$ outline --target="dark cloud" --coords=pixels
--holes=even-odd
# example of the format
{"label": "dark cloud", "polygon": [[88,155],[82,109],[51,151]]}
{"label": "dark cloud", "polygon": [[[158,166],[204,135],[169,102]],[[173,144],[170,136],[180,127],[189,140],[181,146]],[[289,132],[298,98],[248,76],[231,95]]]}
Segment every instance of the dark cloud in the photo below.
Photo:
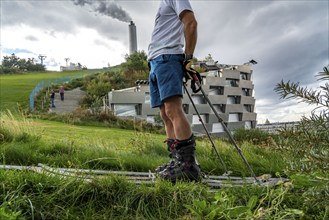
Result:
{"label": "dark cloud", "polygon": [[130,22],[132,19],[128,13],[120,6],[113,2],[109,2],[100,0],[71,0],[73,1],[75,5],[85,6],[86,5],[91,5],[94,11],[99,13],[103,15],[109,16],[120,21],[126,22]]}
{"label": "dark cloud", "polygon": [[1,17],[3,27],[9,26],[22,25],[27,25],[32,27],[39,28],[45,30],[53,30],[67,32],[74,32],[76,25],[74,17],[74,11],[69,10],[67,6],[67,2],[63,1],[5,1],[1,3],[3,13]]}
{"label": "dark cloud", "polygon": [[25,24],[32,27],[40,29],[54,37],[56,33],[62,32],[60,33],[76,34],[78,29],[83,27],[96,30],[101,35],[106,38],[115,40],[127,38],[127,32],[128,26],[121,22],[118,22],[111,17],[99,16],[98,14],[92,13],[84,8],[75,6],[71,1],[5,1],[1,3],[2,5],[2,10],[3,14],[1,15],[2,27],[14,26]]}
{"label": "dark cloud", "polygon": [[[258,60],[258,64],[254,66],[254,73],[253,80],[255,85],[256,99],[261,100],[270,99],[274,105],[281,102],[276,94],[273,90],[275,86],[281,79],[299,82],[303,85],[307,85],[316,81],[314,75],[329,63],[328,50],[328,2],[324,1],[247,1],[243,2],[239,1],[233,1],[229,2],[225,1],[217,2],[213,1],[203,4],[199,1],[191,2],[195,7],[199,25],[199,36],[196,54],[200,53],[204,56],[209,53],[220,62],[232,64],[240,64],[252,59]],[[213,13],[207,13],[210,9]]]}

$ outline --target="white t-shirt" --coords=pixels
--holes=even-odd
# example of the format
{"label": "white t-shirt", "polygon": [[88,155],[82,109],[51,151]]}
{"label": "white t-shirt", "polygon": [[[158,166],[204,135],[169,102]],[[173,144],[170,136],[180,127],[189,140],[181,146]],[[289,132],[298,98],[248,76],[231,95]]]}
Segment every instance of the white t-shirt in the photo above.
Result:
{"label": "white t-shirt", "polygon": [[156,15],[154,29],[152,34],[152,38],[148,48],[148,60],[155,58],[160,55],[165,54],[183,54],[184,40],[185,42],[184,33],[184,27],[179,17],[180,13],[186,10],[192,11],[192,8],[190,4],[189,0],[162,0],[160,4],[159,9]]}

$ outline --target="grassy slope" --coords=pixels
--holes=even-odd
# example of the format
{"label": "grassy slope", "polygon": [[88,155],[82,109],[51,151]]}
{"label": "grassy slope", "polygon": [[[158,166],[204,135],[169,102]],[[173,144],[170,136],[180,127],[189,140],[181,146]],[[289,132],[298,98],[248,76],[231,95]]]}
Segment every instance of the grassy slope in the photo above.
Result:
{"label": "grassy slope", "polygon": [[[33,129],[36,134],[42,134],[43,138],[48,141],[74,141],[81,145],[88,145],[92,143],[97,143],[106,142],[107,145],[112,145],[125,146],[132,139],[137,136],[134,131],[130,130],[111,128],[98,127],[90,126],[79,126],[71,125],[59,122],[48,121],[42,120],[35,120],[31,125]],[[152,138],[157,141],[163,141],[165,137],[161,135],[152,134]]]}
{"label": "grassy slope", "polygon": [[0,75],[0,110],[4,110],[8,109],[13,112],[16,112],[18,105],[25,109],[29,106],[29,96],[32,91],[38,83],[42,81],[53,80],[55,79],[69,76],[70,77],[79,77],[97,72],[97,70],[86,70],[84,71],[57,72],[41,72],[21,74]]}

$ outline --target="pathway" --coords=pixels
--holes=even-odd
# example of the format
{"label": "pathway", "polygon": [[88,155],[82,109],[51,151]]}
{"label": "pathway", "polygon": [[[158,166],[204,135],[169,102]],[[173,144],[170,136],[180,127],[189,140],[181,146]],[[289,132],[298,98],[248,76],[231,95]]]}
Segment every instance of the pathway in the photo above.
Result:
{"label": "pathway", "polygon": [[76,88],[76,89],[65,91],[64,96],[64,101],[61,101],[59,92],[55,94],[55,104],[56,108],[51,108],[51,112],[62,114],[73,112],[79,105],[78,103],[81,98],[85,95],[85,92],[81,90],[79,89],[81,88]]}

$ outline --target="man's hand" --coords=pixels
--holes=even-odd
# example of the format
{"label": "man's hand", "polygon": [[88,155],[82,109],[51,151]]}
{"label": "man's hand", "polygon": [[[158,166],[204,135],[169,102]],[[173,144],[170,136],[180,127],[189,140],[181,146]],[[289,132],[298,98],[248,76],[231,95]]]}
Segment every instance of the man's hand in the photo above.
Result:
{"label": "man's hand", "polygon": [[193,55],[191,54],[185,54],[185,56],[183,64],[184,70],[186,81],[189,79],[193,80],[192,79],[194,78],[192,78],[193,76],[189,74],[189,72],[193,72],[193,68],[191,67],[193,62],[192,63]]}
{"label": "man's hand", "polygon": [[[185,59],[183,63],[184,70],[184,74],[185,82],[186,82],[189,80],[191,80],[191,87],[193,92],[195,93],[199,92],[201,88],[202,78],[199,72],[198,72],[191,67],[192,65],[192,60],[193,56],[190,57],[186,56],[184,57],[187,58],[191,58],[189,59]],[[199,87],[197,90],[196,85],[200,86]],[[197,83],[198,81],[199,83],[199,84]]]}

